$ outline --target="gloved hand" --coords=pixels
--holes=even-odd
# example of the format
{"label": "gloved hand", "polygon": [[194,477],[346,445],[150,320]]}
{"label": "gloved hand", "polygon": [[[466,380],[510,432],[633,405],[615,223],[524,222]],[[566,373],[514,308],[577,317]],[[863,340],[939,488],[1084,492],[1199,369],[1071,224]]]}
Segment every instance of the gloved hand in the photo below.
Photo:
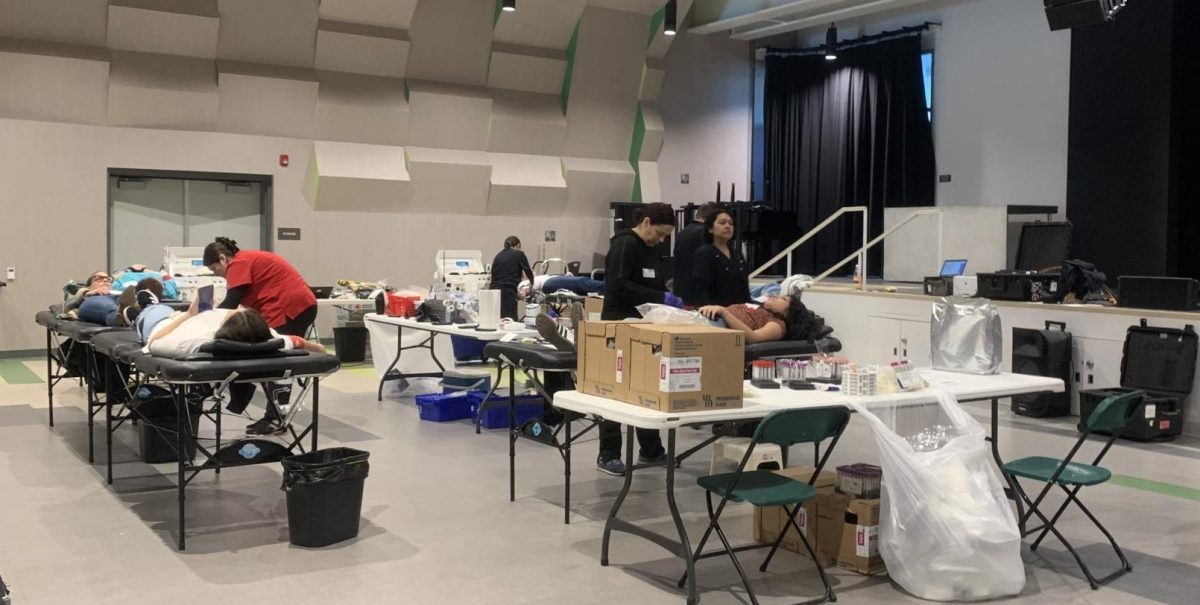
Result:
{"label": "gloved hand", "polygon": [[677,308],[684,308],[684,302],[681,298],[670,292],[665,292],[664,295],[663,303],[672,307]]}

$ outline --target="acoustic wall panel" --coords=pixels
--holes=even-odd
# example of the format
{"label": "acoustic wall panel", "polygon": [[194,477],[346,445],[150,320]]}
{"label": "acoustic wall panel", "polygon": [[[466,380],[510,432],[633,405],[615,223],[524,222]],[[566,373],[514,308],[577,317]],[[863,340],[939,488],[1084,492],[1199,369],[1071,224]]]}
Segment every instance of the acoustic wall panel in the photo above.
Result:
{"label": "acoustic wall panel", "polygon": [[108,0],[0,0],[0,36],[104,48],[106,41]]}
{"label": "acoustic wall panel", "polygon": [[562,155],[567,125],[559,104],[559,96],[510,91],[494,90],[487,150],[488,151],[553,156]]}
{"label": "acoustic wall panel", "polygon": [[561,216],[566,209],[568,194],[560,157],[494,153],[489,155],[493,166],[487,209],[487,215],[526,216]]}
{"label": "acoustic wall panel", "polygon": [[489,154],[483,151],[474,151],[407,147],[408,168],[413,182],[413,201],[410,212],[421,214],[462,214],[481,215],[485,213],[489,194],[492,166]]}
{"label": "acoustic wall panel", "polygon": [[219,98],[215,62],[210,59],[124,51],[112,51],[112,62],[109,79],[107,103],[107,124],[116,126],[196,130],[211,130],[217,128],[219,105]]}
{"label": "acoustic wall panel", "polygon": [[217,57],[221,59],[287,66],[312,68],[314,64],[315,43],[319,0],[218,0],[220,16]]}
{"label": "acoustic wall panel", "polygon": [[416,146],[466,150],[483,150],[487,148],[492,99],[485,88],[421,81],[407,80],[410,112],[409,144]]}
{"label": "acoustic wall panel", "polygon": [[609,213],[610,202],[629,201],[635,178],[635,172],[627,160],[604,160],[574,157],[563,157],[562,161],[564,176],[568,189],[567,216],[607,217]]}
{"label": "acoustic wall panel", "polygon": [[516,12],[502,12],[495,24],[493,42],[524,45],[564,51],[588,0],[522,0]]}
{"label": "acoustic wall panel", "polygon": [[411,28],[412,45],[409,56],[408,76],[417,79],[466,85],[486,86],[496,3],[479,0],[438,0],[418,2]]}
{"label": "acoustic wall panel", "polygon": [[320,21],[316,36],[316,48],[315,65],[317,69],[350,73],[400,78],[404,77],[408,61],[409,43],[407,31],[327,21]]}
{"label": "acoustic wall panel", "polygon": [[642,161],[652,162],[657,160],[661,152],[665,134],[665,129],[662,116],[656,103],[648,102],[643,102],[640,107],[644,126],[642,145],[638,158]]}
{"label": "acoustic wall panel", "polygon": [[316,121],[316,137],[321,140],[346,141],[390,145],[401,145],[406,143],[409,123],[409,108],[405,97],[404,82],[398,79],[330,72],[318,72],[319,88]]}
{"label": "acoustic wall panel", "polygon": [[658,101],[661,93],[663,81],[665,77],[665,69],[657,62],[648,60],[644,68],[639,98],[642,101]]}
{"label": "acoustic wall panel", "polygon": [[313,134],[319,84],[309,70],[303,70],[224,61],[218,61],[218,87],[220,98],[218,126],[221,131],[303,138],[312,138]]}
{"label": "acoustic wall panel", "polygon": [[319,9],[319,18],[328,20],[377,26],[409,31],[418,0],[322,0]]}
{"label": "acoustic wall panel", "polygon": [[326,141],[314,141],[304,193],[314,210],[327,211],[403,212],[408,210],[412,201],[413,185],[407,168],[404,148],[396,146],[369,145]]}
{"label": "acoustic wall panel", "polygon": [[105,110],[110,64],[103,49],[87,48],[50,43],[0,39],[0,117],[88,124],[104,124]]}
{"label": "acoustic wall panel", "polygon": [[492,49],[491,62],[489,68],[488,87],[494,89],[503,89],[550,94],[556,94],[561,92],[566,63],[565,52],[501,44],[495,44]]}
{"label": "acoustic wall panel", "polygon": [[110,49],[185,56],[212,59],[216,57],[220,19],[215,0],[189,0],[170,2],[157,2],[153,0],[112,0],[108,9],[107,44]]}
{"label": "acoustic wall panel", "polygon": [[643,203],[658,202],[664,202],[662,195],[660,183],[660,174],[657,162],[643,161],[639,163],[638,180],[641,190],[640,192]]}

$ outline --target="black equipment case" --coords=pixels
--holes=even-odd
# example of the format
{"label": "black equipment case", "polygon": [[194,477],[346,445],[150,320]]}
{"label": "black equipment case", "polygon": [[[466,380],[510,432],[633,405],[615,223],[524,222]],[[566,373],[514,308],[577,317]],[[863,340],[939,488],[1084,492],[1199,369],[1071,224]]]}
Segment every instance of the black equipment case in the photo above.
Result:
{"label": "black equipment case", "polygon": [[978,273],[976,297],[997,300],[1020,301],[1041,301],[1045,299],[1057,302],[1059,296],[1058,289],[1059,276],[1051,274],[1025,273],[1003,273]]}
{"label": "black equipment case", "polygon": [[1101,401],[1110,396],[1134,390],[1145,390],[1144,408],[1136,412],[1122,432],[1121,437],[1142,441],[1170,440],[1182,433],[1183,424],[1183,403],[1191,391],[1196,366],[1198,337],[1192,325],[1187,325],[1182,329],[1160,328],[1149,327],[1143,318],[1140,325],[1129,327],[1124,345],[1120,380],[1121,388],[1084,390],[1080,392],[1080,431],[1084,431],[1086,419]]}
{"label": "black equipment case", "polygon": [[931,277],[925,277],[923,283],[925,295],[943,297],[953,295],[953,277],[935,276]]}

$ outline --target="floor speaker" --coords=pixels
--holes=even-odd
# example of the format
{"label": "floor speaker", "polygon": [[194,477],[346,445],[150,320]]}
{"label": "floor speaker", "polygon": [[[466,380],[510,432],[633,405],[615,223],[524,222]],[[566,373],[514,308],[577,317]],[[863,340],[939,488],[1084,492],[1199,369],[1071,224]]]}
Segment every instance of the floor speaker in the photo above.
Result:
{"label": "floor speaker", "polygon": [[[1046,330],[1012,328],[1012,372],[1022,374],[1058,378],[1063,380],[1066,388],[1060,393],[1049,393],[1029,394],[1013,397],[1011,407],[1015,414],[1033,417],[1065,416],[1070,414],[1072,357],[1072,347],[1071,336],[1064,323],[1046,321]],[[1055,325],[1059,329],[1051,329]]]}

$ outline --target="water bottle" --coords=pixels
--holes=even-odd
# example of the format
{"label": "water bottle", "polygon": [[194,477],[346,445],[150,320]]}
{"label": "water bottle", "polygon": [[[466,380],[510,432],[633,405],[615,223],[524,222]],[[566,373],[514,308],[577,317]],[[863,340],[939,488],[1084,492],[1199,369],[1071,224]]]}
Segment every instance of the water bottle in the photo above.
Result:
{"label": "water bottle", "polygon": [[536,329],[536,318],[540,311],[540,305],[534,303],[530,303],[526,305],[524,320],[525,326],[530,329]]}

